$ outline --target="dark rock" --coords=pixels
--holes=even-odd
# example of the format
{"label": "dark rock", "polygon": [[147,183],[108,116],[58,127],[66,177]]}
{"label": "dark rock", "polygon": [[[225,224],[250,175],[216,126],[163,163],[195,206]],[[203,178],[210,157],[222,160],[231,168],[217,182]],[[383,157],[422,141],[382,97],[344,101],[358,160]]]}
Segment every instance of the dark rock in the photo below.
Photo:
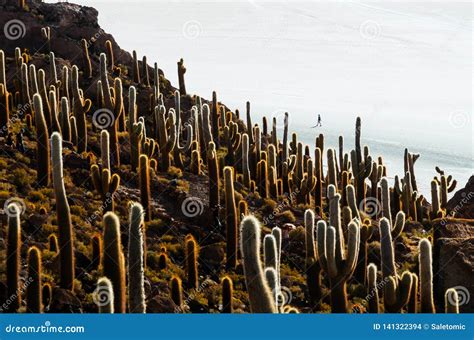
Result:
{"label": "dark rock", "polygon": [[458,190],[448,202],[446,208],[449,214],[452,216],[459,218],[474,219],[474,174],[469,179],[467,185],[462,189]]}
{"label": "dark rock", "polygon": [[61,288],[54,288],[53,291],[52,301],[51,302],[49,311],[53,313],[82,313],[82,306],[81,302],[70,290],[66,290]]}
{"label": "dark rock", "polygon": [[161,296],[157,295],[147,302],[146,310],[147,308],[147,313],[175,313],[177,307],[172,300],[168,297]]}
{"label": "dark rock", "polygon": [[447,289],[452,288],[456,288],[460,298],[460,312],[474,312],[474,237],[462,239],[449,238],[442,238],[437,241],[435,246],[434,263],[434,276],[435,296],[438,303],[438,310],[444,307],[444,295]]}

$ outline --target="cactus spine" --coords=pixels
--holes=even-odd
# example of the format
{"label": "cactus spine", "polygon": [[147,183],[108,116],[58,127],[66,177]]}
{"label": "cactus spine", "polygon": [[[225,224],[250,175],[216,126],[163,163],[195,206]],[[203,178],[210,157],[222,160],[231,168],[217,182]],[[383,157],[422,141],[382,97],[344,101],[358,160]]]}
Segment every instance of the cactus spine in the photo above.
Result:
{"label": "cactus spine", "polygon": [[42,285],[41,281],[42,277],[41,260],[41,254],[40,250],[36,247],[31,247],[28,252],[28,284],[26,293],[27,309],[26,307],[27,312],[32,313],[42,313],[43,308],[42,303]]}
{"label": "cactus spine", "polygon": [[422,239],[419,244],[419,267],[420,287],[420,291],[421,313],[435,313],[435,309],[433,297],[433,281],[432,258],[431,242],[427,239]]}
{"label": "cactus spine", "polygon": [[35,114],[36,130],[37,152],[36,154],[37,158],[37,181],[40,186],[49,186],[50,182],[50,174],[51,170],[50,165],[50,158],[49,135],[47,126],[43,111],[42,100],[40,94],[36,93],[33,97],[34,108]]}
{"label": "cactus spine", "polygon": [[7,295],[11,298],[11,302],[7,307],[7,312],[16,312],[20,305],[21,301],[21,292],[19,284],[19,277],[21,262],[21,235],[20,212],[20,208],[16,203],[12,203],[7,207],[8,213],[7,257],[6,261],[7,273]]}
{"label": "cactus spine", "polygon": [[243,219],[240,227],[241,229],[240,243],[247,289],[249,296],[250,304],[250,308],[253,313],[277,313],[276,305],[270,289],[265,278],[264,273],[260,259],[260,236],[261,228],[260,223],[254,216],[248,216]]}
{"label": "cactus spine", "polygon": [[99,313],[103,313],[114,314],[114,292],[113,288],[112,283],[107,277],[100,277],[97,283],[97,288],[96,288],[98,296],[100,303],[98,303]]}
{"label": "cactus spine", "polygon": [[129,312],[132,313],[145,313],[146,307],[145,302],[144,279],[144,217],[144,211],[142,206],[137,203],[131,205],[130,218],[129,240],[128,249],[128,274],[129,282],[128,286]]}
{"label": "cactus spine", "polygon": [[74,279],[75,275],[75,267],[73,243],[73,233],[71,219],[70,209],[66,194],[63,178],[62,142],[61,135],[57,132],[53,132],[51,139],[51,151],[53,179],[53,185],[55,194],[56,202],[57,220],[59,232],[59,253],[60,259],[61,283],[61,287],[65,289],[73,290]]}
{"label": "cactus spine", "polygon": [[121,240],[119,219],[113,212],[109,212],[104,215],[103,220],[104,230],[103,235],[104,251],[102,259],[103,259],[103,273],[105,277],[109,278],[112,283],[114,299],[114,311],[117,313],[125,313],[126,306],[125,291],[125,266]]}

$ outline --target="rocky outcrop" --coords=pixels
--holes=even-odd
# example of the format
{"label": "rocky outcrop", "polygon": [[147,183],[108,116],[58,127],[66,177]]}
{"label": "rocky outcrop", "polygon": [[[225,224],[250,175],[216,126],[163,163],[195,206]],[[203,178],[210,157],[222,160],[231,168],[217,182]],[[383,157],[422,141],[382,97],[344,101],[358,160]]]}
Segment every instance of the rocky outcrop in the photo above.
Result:
{"label": "rocky outcrop", "polygon": [[448,212],[454,217],[470,219],[474,219],[474,175],[470,177],[468,182],[464,188],[457,191],[453,196],[448,202],[446,207]]}
{"label": "rocky outcrop", "polygon": [[460,307],[460,312],[474,312],[474,220],[462,219],[445,218],[433,221],[434,233],[434,246],[433,261],[435,298],[438,306],[438,310],[444,310],[444,294],[448,288],[454,288],[458,291]]}

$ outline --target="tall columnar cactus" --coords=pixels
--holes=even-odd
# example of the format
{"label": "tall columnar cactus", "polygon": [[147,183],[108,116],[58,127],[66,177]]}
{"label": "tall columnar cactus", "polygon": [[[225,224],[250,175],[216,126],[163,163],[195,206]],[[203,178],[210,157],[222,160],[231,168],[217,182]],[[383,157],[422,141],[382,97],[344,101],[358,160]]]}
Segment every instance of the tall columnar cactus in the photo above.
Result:
{"label": "tall columnar cactus", "polygon": [[139,84],[140,84],[140,74],[138,60],[137,54],[135,50],[133,50],[132,55],[133,60],[132,61],[132,78],[134,83]]}
{"label": "tall columnar cactus", "polygon": [[6,312],[16,312],[20,305],[21,301],[21,295],[19,275],[21,264],[21,237],[20,208],[16,203],[12,203],[7,207],[8,213],[7,255],[6,261],[7,279],[7,295],[11,298],[11,302],[7,307]]}
{"label": "tall columnar cactus", "polygon": [[276,270],[277,264],[277,256],[276,241],[273,235],[269,234],[265,236],[263,241],[264,249],[264,267],[267,268],[272,268]]}
{"label": "tall columnar cactus", "polygon": [[87,124],[86,115],[91,107],[91,103],[90,99],[84,99],[79,87],[79,71],[77,66],[73,66],[72,71],[72,91],[74,107],[74,110],[73,110],[75,117],[77,129],[77,149],[79,153],[87,152]]}
{"label": "tall columnar cactus", "polygon": [[100,234],[94,234],[92,238],[91,237],[92,248],[92,252],[91,265],[92,269],[99,269],[100,266],[102,262],[103,247],[102,242],[102,238]]}
{"label": "tall columnar cactus", "polygon": [[358,281],[363,283],[365,285],[367,281],[367,271],[368,249],[368,242],[372,236],[374,229],[369,219],[365,219],[360,226],[360,241],[359,254],[359,258],[356,269],[354,275]]}
{"label": "tall columnar cactus", "polygon": [[146,56],[143,56],[142,61],[142,76],[144,85],[149,88],[151,86],[150,81],[149,73],[148,69],[147,58]]}
{"label": "tall columnar cactus", "polygon": [[304,219],[305,225],[305,241],[306,255],[305,266],[307,283],[307,287],[309,295],[309,299],[313,305],[318,305],[321,298],[321,267],[317,258],[315,243],[315,223],[314,225],[315,218],[314,213],[309,209],[305,211]]}
{"label": "tall columnar cactus", "polygon": [[243,219],[240,228],[241,228],[240,245],[243,258],[243,264],[246,284],[250,302],[250,308],[253,313],[277,313],[276,304],[273,297],[265,277],[260,258],[260,240],[261,226],[259,221],[254,216],[248,216]]}
{"label": "tall columnar cactus", "polygon": [[160,159],[161,170],[166,171],[169,169],[171,162],[171,156],[176,144],[177,140],[177,134],[175,122],[175,118],[174,114],[170,114],[167,118],[166,114],[166,110],[164,106],[161,105],[155,108],[155,121],[157,125],[158,135],[159,136],[158,141],[160,153],[161,158]]}
{"label": "tall columnar cactus", "polygon": [[370,173],[369,179],[371,183],[371,190],[370,197],[374,198],[375,199],[379,199],[377,194],[378,190],[378,182],[381,180],[383,172],[383,165],[381,165],[375,162],[372,162],[372,166],[371,175]]}
{"label": "tall columnar cactus", "polygon": [[118,174],[114,174],[111,176],[110,170],[106,168],[99,169],[99,167],[95,164],[91,166],[91,176],[94,188],[98,192],[101,197],[103,203],[102,206],[104,212],[114,211],[114,195],[120,184],[120,178]]}
{"label": "tall columnar cactus", "polygon": [[280,275],[281,259],[282,239],[282,232],[280,228],[278,227],[274,227],[271,233],[275,239],[276,245],[276,250],[277,254],[276,261],[276,269],[278,277],[277,276],[278,281],[278,285],[280,285]]}
{"label": "tall columnar cactus", "polygon": [[102,264],[104,276],[110,279],[112,283],[114,296],[114,311],[117,313],[125,313],[126,307],[126,301],[125,297],[126,293],[125,274],[125,263],[121,240],[120,227],[120,223],[118,217],[113,212],[109,212],[104,215],[103,220],[104,231],[103,232],[103,264]]}
{"label": "tall columnar cactus", "polygon": [[435,181],[437,180],[432,180],[431,183],[431,218],[437,218],[441,212],[440,199],[439,187],[437,182]]}
{"label": "tall columnar cactus", "polygon": [[92,78],[92,66],[91,61],[89,56],[88,43],[85,39],[81,39],[82,51],[82,58],[84,74],[88,79]]}
{"label": "tall columnar cactus", "polygon": [[146,307],[145,300],[144,277],[144,258],[145,254],[144,243],[144,211],[142,206],[137,203],[133,203],[130,211],[128,255],[128,298],[129,312],[134,313],[145,313]]}
{"label": "tall columnar cactus", "polygon": [[208,146],[207,157],[207,161],[209,181],[209,206],[212,212],[214,217],[217,218],[220,199],[219,170],[219,166],[218,161],[215,144],[211,141]]}
{"label": "tall columnar cactus", "polygon": [[455,288],[451,288],[446,290],[445,297],[445,313],[453,313],[458,314],[459,312],[459,297],[457,292]]}
{"label": "tall columnar cactus", "polygon": [[386,313],[400,313],[402,309],[406,306],[409,301],[413,278],[412,274],[406,270],[399,278],[397,274],[388,277],[385,285],[384,286],[384,307]]}
{"label": "tall columnar cactus", "polygon": [[53,252],[54,253],[58,252],[59,248],[58,242],[57,238],[55,234],[50,234],[48,238],[48,245],[49,251]]}
{"label": "tall columnar cactus", "polygon": [[51,118],[51,129],[48,128],[49,131],[56,132],[56,131],[62,133],[60,123],[58,119],[59,116],[58,111],[58,104],[56,94],[56,89],[53,89],[49,91],[50,114]]}
{"label": "tall columnar cactus", "polygon": [[379,313],[379,297],[377,281],[377,268],[375,264],[372,263],[367,266],[367,297],[366,299],[368,303],[368,307],[369,313]]}
{"label": "tall columnar cactus", "polygon": [[217,94],[214,90],[212,96],[211,116],[212,132],[213,140],[216,145],[217,149],[220,145],[219,140],[219,122],[218,118],[219,108],[219,104],[217,100]]}
{"label": "tall columnar cactus", "polygon": [[102,277],[98,279],[96,291],[97,291],[99,301],[98,305],[99,313],[103,313],[114,314],[114,306],[115,302],[114,295],[114,291],[111,280],[106,277]]}
{"label": "tall columnar cactus", "polygon": [[69,105],[68,100],[66,97],[62,97],[61,100],[59,116],[59,121],[61,129],[61,133],[64,140],[69,142],[72,141],[71,136],[71,127],[69,118]]}
{"label": "tall columnar cactus", "polygon": [[411,288],[409,301],[407,307],[408,314],[409,313],[417,313],[418,311],[418,277],[417,275],[412,273],[412,284]]}
{"label": "tall columnar cactus", "polygon": [[41,96],[43,107],[43,113],[47,125],[48,131],[52,131],[52,119],[51,108],[53,103],[50,102],[48,94],[48,90],[46,87],[45,73],[43,69],[39,69],[38,74],[38,92]]}
{"label": "tall columnar cactus", "polygon": [[[324,221],[319,221],[317,225],[318,258],[322,268],[329,276],[331,288],[331,300],[332,312],[337,313],[344,313],[348,312],[348,305],[346,289],[347,280],[351,277],[355,269],[359,252],[360,234],[359,227],[355,219],[348,225],[348,236],[347,249],[344,253],[345,248],[342,234],[340,234],[336,228],[332,226],[327,226]],[[338,200],[336,199],[337,204],[339,204]]]}
{"label": "tall columnar cactus", "polygon": [[31,247],[28,252],[28,281],[26,293],[26,300],[27,304],[26,308],[27,312],[32,313],[42,313],[43,309],[42,302],[42,275],[41,254],[40,250],[36,247]]}
{"label": "tall columnar cactus", "polygon": [[10,110],[9,106],[10,96],[11,96],[6,89],[5,85],[0,83],[0,129],[2,134],[6,134],[8,131],[10,116]]}
{"label": "tall columnar cactus", "polygon": [[237,236],[238,231],[237,220],[238,220],[236,203],[235,204],[234,183],[234,169],[231,167],[225,167],[224,170],[225,194],[226,216],[226,262],[227,268],[235,268],[237,264],[237,255],[238,243]]}
{"label": "tall columnar cactus", "polygon": [[49,309],[50,304],[52,300],[52,288],[50,283],[45,283],[42,288],[42,298],[43,308],[47,310]]}
{"label": "tall columnar cactus", "polygon": [[57,219],[59,234],[59,243],[60,269],[61,273],[60,278],[60,286],[65,289],[73,290],[75,271],[73,232],[71,218],[70,209],[66,194],[63,178],[62,140],[61,135],[57,132],[53,132],[51,139],[51,153],[53,180],[53,185],[55,194],[56,202]]}
{"label": "tall columnar cactus", "polygon": [[457,183],[458,182],[451,177],[453,176],[446,176],[444,171],[442,170],[438,167],[435,167],[436,171],[440,174],[440,178],[435,177],[435,181],[436,181],[439,187],[439,192],[440,208],[442,209],[446,209],[446,207],[448,200],[448,193],[451,193],[456,187]]}
{"label": "tall columnar cactus", "polygon": [[44,116],[41,96],[38,93],[33,96],[34,109],[35,113],[36,131],[37,150],[36,154],[37,158],[36,160],[37,164],[37,181],[40,186],[49,186],[50,182],[50,172],[51,174],[50,159],[49,134],[47,127],[46,121]]}
{"label": "tall columnar cactus", "polygon": [[249,163],[249,135],[245,133],[243,134],[242,135],[242,164],[243,180],[243,184],[248,188],[250,187],[250,183],[251,179]]}
{"label": "tall columnar cactus", "polygon": [[139,157],[141,152],[141,148],[142,140],[143,136],[144,126],[137,121],[137,114],[136,93],[136,89],[134,86],[130,86],[129,91],[128,125],[128,129],[130,144],[130,162],[133,170],[137,168],[139,164]]}
{"label": "tall columnar cactus", "polygon": [[315,204],[315,211],[317,214],[322,216],[323,210],[323,200],[322,195],[323,189],[323,185],[324,179],[323,181],[322,157],[322,151],[318,146],[315,150],[315,168],[316,184],[314,192]]}
{"label": "tall columnar cactus", "polygon": [[334,149],[329,149],[327,150],[328,168],[328,185],[334,185],[336,192],[338,188],[337,183],[336,158],[336,153]]}
{"label": "tall columnar cactus", "polygon": [[433,297],[433,281],[432,258],[431,242],[427,239],[422,239],[419,244],[419,269],[420,287],[420,291],[421,313],[435,313],[435,309]]}
{"label": "tall columnar cactus", "polygon": [[365,179],[369,177],[371,173],[372,167],[372,158],[368,155],[362,156],[362,152],[360,139],[361,135],[361,122],[360,117],[357,117],[356,122],[355,145],[355,150],[351,150],[351,161],[354,180],[356,191],[357,203],[360,204],[365,198],[366,190]]}
{"label": "tall columnar cactus", "polygon": [[182,282],[180,278],[176,276],[172,276],[170,283],[171,300],[176,304],[174,305],[178,306],[177,310],[181,310],[181,308],[183,305],[183,295]]}
{"label": "tall columnar cactus", "polygon": [[180,93],[185,96],[187,94],[185,84],[184,74],[186,73],[186,67],[184,66],[184,62],[182,58],[177,62],[178,73],[179,89],[179,91]]}
{"label": "tall columnar cactus", "polygon": [[6,74],[6,73],[5,54],[3,50],[0,50],[0,84],[4,86],[5,90],[7,89]]}
{"label": "tall columnar cactus", "polygon": [[222,313],[233,313],[233,283],[231,278],[227,276],[225,276],[222,280]]}
{"label": "tall columnar cactus", "polygon": [[185,239],[185,248],[186,268],[187,284],[188,288],[193,289],[197,289],[199,284],[198,279],[199,281],[198,272],[198,246],[196,241],[192,235],[187,235]]}
{"label": "tall columnar cactus", "polygon": [[407,148],[405,148],[404,155],[404,171],[405,173],[409,172],[410,174],[410,180],[414,191],[418,191],[416,179],[415,177],[414,166],[415,163],[420,156],[419,154],[410,153]]}
{"label": "tall columnar cactus", "polygon": [[102,169],[106,169],[110,170],[110,138],[109,134],[107,130],[102,130],[100,134],[100,138],[101,154]]}
{"label": "tall columnar cactus", "polygon": [[151,201],[150,180],[150,168],[149,164],[150,164],[148,157],[146,155],[142,154],[139,159],[139,183],[140,189],[141,203],[145,210],[145,217],[147,221],[151,221],[152,217]]}
{"label": "tall columnar cactus", "polygon": [[113,71],[115,66],[114,61],[114,57],[113,48],[112,44],[110,40],[107,40],[105,43],[106,51],[106,55],[108,62],[109,70],[112,71]]}
{"label": "tall columnar cactus", "polygon": [[102,115],[98,114],[96,118],[97,122],[102,125],[101,118],[104,118],[104,128],[108,128],[110,135],[110,144],[112,164],[118,167],[120,164],[120,149],[118,139],[118,129],[121,118],[122,118],[124,109],[122,83],[120,78],[114,78],[114,84],[113,91],[111,91],[108,78],[107,63],[106,55],[103,52],[100,56],[100,78],[105,109],[106,110]]}
{"label": "tall columnar cactus", "polygon": [[379,229],[381,249],[381,264],[382,274],[383,280],[390,276],[396,276],[396,270],[394,250],[393,240],[399,237],[404,228],[405,220],[404,213],[400,211],[397,215],[394,226],[393,227],[388,219],[384,217],[380,219],[379,224]]}

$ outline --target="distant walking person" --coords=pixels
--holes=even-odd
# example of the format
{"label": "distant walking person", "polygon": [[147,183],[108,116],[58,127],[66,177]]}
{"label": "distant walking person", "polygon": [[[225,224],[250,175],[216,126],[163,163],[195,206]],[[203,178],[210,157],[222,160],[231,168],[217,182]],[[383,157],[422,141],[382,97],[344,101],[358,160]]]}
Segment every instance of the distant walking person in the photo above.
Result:
{"label": "distant walking person", "polygon": [[311,128],[319,127],[317,126],[321,127],[322,125],[321,121],[321,117],[319,113],[318,115],[317,124]]}

